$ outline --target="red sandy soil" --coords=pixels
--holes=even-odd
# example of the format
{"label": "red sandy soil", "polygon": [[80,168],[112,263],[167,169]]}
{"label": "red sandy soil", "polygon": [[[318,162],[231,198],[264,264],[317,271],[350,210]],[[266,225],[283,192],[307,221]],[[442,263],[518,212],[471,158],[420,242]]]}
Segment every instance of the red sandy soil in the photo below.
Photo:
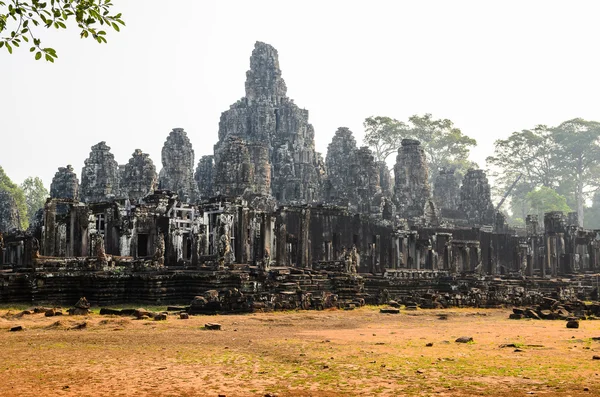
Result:
{"label": "red sandy soil", "polygon": [[[266,396],[375,396],[410,395],[461,396],[480,395],[525,396],[583,396],[600,395],[600,360],[593,360],[594,355],[600,355],[600,342],[591,338],[600,336],[600,321],[582,321],[579,329],[566,329],[564,321],[508,320],[509,311],[464,309],[403,311],[399,314],[381,314],[379,308],[367,307],[351,311],[334,310],[266,313],[220,316],[194,316],[184,321],[172,315],[165,322],[101,315],[49,317],[39,314],[15,316],[19,311],[0,310],[0,396]],[[210,331],[202,328],[208,322],[221,323],[222,331]],[[455,339],[462,336],[474,337],[474,343],[456,343]],[[19,325],[25,328],[19,332],[9,332],[9,328]],[[85,321],[86,327],[80,330],[70,329]],[[446,321],[438,317],[442,314],[448,315]],[[500,347],[512,343],[517,347]]]}

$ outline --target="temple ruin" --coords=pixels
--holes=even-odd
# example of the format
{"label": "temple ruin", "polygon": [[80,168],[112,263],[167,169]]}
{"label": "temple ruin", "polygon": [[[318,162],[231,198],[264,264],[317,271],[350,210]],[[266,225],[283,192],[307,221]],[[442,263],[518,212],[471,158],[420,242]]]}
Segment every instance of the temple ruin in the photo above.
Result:
{"label": "temple ruin", "polygon": [[104,141],[93,146],[81,173],[81,184],[71,165],[59,168],[51,184],[51,196],[45,204],[40,224],[27,231],[18,230],[18,212],[10,197],[0,192],[0,302],[37,301],[76,301],[81,295],[98,304],[124,301],[175,302],[195,300],[201,309],[211,301],[200,297],[214,289],[224,307],[251,310],[283,302],[304,308],[308,295],[318,308],[324,301],[347,305],[381,301],[390,296],[405,297],[429,291],[444,292],[461,301],[468,296],[461,288],[477,288],[480,298],[492,305],[514,297],[526,282],[542,290],[571,285],[557,276],[579,276],[578,286],[591,289],[587,275],[600,271],[598,232],[578,227],[576,217],[551,212],[542,219],[530,215],[526,230],[510,229],[492,203],[489,183],[483,170],[470,170],[461,182],[451,170],[442,170],[430,187],[426,158],[419,141],[406,138],[398,150],[393,179],[386,165],[376,161],[368,147],[358,147],[351,131],[340,127],[329,145],[325,160],[315,149],[315,133],[306,111],[288,98],[276,50],[268,44],[257,42],[250,58],[250,69],[246,75],[246,95],[222,113],[213,155],[203,156],[197,164],[188,134],[181,128],[174,128],[167,136],[162,152],[162,169],[158,174],[150,157],[137,148],[126,165],[119,165]]}

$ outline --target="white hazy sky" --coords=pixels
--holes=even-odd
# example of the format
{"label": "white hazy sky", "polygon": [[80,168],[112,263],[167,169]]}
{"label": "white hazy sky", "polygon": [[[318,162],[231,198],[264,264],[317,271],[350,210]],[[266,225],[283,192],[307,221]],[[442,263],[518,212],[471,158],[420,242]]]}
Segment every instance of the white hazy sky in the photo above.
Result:
{"label": "white hazy sky", "polygon": [[431,113],[437,118],[448,118],[480,144],[471,157],[483,167],[485,158],[493,152],[493,141],[537,124],[554,125],[575,117],[600,120],[600,22],[600,1],[322,1],[198,1],[117,1],[114,10],[122,12],[127,26],[119,33],[109,32],[107,45],[79,39],[77,29],[42,32],[43,44],[57,49],[59,57],[55,64],[34,60],[26,47],[9,56],[3,47],[0,52],[0,75],[4,77],[0,90],[0,165],[15,182],[20,183],[28,176],[40,176],[48,187],[58,167],[72,164],[79,176],[91,146],[104,139],[120,164],[127,162],[136,147],[150,154],[159,171],[161,147],[173,126],[186,128],[197,157],[212,153],[221,112],[244,95],[245,75],[255,40],[264,41],[277,48],[289,96],[310,112],[310,120],[315,127],[317,149],[324,154],[337,127],[345,126],[353,130],[359,144],[364,133],[361,121],[372,115],[384,115],[404,120],[414,113]]}

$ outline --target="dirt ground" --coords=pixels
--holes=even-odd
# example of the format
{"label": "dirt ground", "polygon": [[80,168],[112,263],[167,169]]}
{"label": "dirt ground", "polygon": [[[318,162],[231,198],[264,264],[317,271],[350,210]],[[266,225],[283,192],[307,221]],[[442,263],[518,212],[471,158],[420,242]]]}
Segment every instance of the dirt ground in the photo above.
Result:
{"label": "dirt ground", "polygon": [[[600,342],[593,339],[600,336],[600,321],[582,321],[579,329],[566,329],[564,321],[508,320],[509,311],[464,309],[403,311],[399,314],[381,314],[377,307],[366,307],[351,311],[336,310],[263,313],[243,315],[195,316],[186,321],[170,315],[167,321],[138,320],[101,315],[50,317],[38,314],[15,317],[17,310],[0,309],[0,396],[264,396],[268,394],[282,396],[501,395],[587,396],[600,394],[600,360],[593,360],[594,355],[600,355]],[[206,322],[221,323],[221,332],[202,329]],[[454,342],[460,336],[473,336],[474,342],[464,344]],[[9,328],[19,325],[25,328],[19,332],[9,332]],[[84,329],[71,329],[82,322],[88,323]]]}

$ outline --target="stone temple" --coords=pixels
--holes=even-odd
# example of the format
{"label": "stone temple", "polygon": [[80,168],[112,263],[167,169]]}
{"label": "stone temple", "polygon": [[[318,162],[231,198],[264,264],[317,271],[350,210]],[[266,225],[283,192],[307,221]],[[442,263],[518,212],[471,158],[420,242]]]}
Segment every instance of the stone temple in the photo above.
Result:
{"label": "stone temple", "polygon": [[431,187],[424,149],[417,140],[405,139],[399,148],[392,176],[385,164],[377,162],[369,148],[359,146],[349,128],[339,127],[324,156],[315,151],[315,130],[309,122],[309,112],[296,105],[288,96],[276,48],[258,41],[251,54],[244,95],[221,114],[213,153],[196,160],[190,137],[197,133],[174,127],[167,135],[162,151],[160,172],[147,154],[136,148],[127,163],[119,165],[106,142],[94,144],[78,178],[72,166],[58,168],[40,222],[26,231],[19,230],[19,212],[12,198],[0,191],[0,302],[75,301],[83,295],[96,304],[116,302],[192,302],[196,311],[246,311],[289,307],[318,308],[334,305],[347,307],[396,299],[403,301],[444,293],[445,301],[465,305],[470,295],[463,291],[476,291],[477,300],[493,306],[523,295],[524,285],[550,290],[567,285],[556,276],[578,275],[577,286],[590,289],[592,281],[586,274],[600,271],[600,245],[597,232],[577,227],[576,216],[549,212],[543,220],[528,216],[526,230],[510,229],[492,203],[489,182],[483,170],[470,170],[461,182],[451,170],[441,170]]}

